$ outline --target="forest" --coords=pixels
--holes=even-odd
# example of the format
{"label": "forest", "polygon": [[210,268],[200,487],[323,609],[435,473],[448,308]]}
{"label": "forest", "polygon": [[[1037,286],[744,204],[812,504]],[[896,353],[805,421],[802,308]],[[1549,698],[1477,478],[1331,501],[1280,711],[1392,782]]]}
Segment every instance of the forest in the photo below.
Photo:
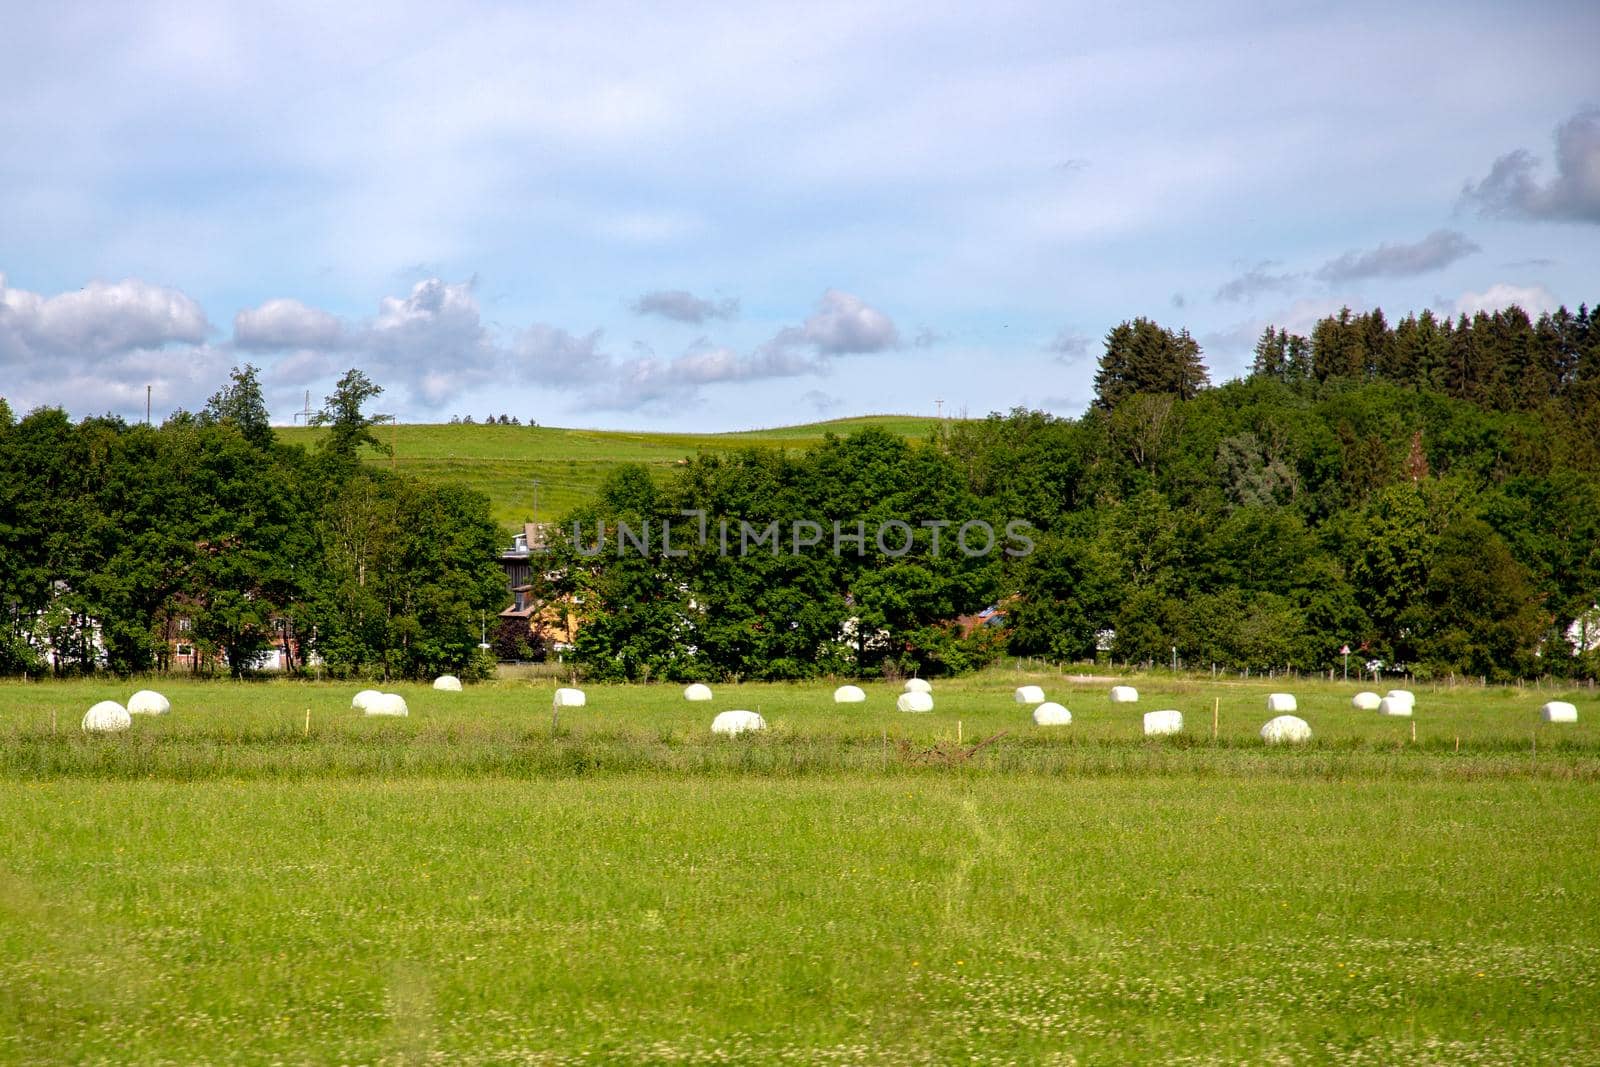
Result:
{"label": "forest", "polygon": [[[1380,311],[1326,317],[1306,337],[1268,327],[1247,376],[1214,386],[1195,338],[1140,318],[1108,332],[1090,408],[1077,419],[1024,410],[946,424],[922,442],[871,429],[794,450],[760,448],[689,456],[663,479],[638,466],[617,465],[596,499],[564,516],[535,575],[537,597],[579,620],[575,659],[593,679],[766,679],[968,671],[1007,653],[1060,660],[1311,671],[1373,663],[1427,677],[1595,677],[1600,658],[1600,320],[1585,307],[1532,318],[1515,308],[1451,320],[1420,313],[1391,326]],[[494,667],[477,646],[509,598],[496,555],[503,545],[484,496],[462,485],[422,483],[369,460],[384,449],[364,408],[382,389],[354,369],[339,382],[320,417],[329,430],[312,449],[282,444],[268,421],[254,367],[241,367],[199,413],[178,412],[156,427],[41,408],[19,418],[0,404],[0,674],[171,671],[175,647],[198,651],[191,669],[244,673],[265,649],[281,649],[288,668],[389,677],[480,676]],[[670,551],[594,551],[600,527],[674,528]],[[1025,523],[1028,551],[967,552],[955,535],[972,523],[1003,531]],[[742,552],[725,549],[726,530],[785,531]],[[500,633],[497,647],[538,647]],[[816,530],[803,546],[788,530]]]}
{"label": "forest", "polygon": [[457,486],[428,486],[359,459],[362,449],[382,448],[362,407],[382,391],[355,369],[340,380],[323,416],[329,431],[315,452],[277,442],[253,367],[245,366],[197,414],[178,411],[157,428],[105,416],[72,423],[59,408],[40,408],[18,420],[0,400],[0,674],[172,671],[177,648],[194,649],[190,670],[244,674],[266,649],[281,649],[290,670],[304,669],[314,652],[331,673],[424,678],[449,670],[472,677],[493,669],[478,650],[483,616],[504,607],[506,586],[496,556],[501,538],[482,495]]}
{"label": "forest", "polygon": [[[1003,653],[1206,668],[1319,670],[1372,664],[1425,677],[1594,677],[1600,652],[1600,321],[1585,308],[1531,318],[1516,307],[1450,322],[1425,313],[1389,326],[1381,311],[1326,317],[1307,337],[1266,329],[1248,376],[1213,387],[1195,339],[1140,318],[1108,333],[1091,408],[1078,420],[1023,410],[949,425],[922,447],[870,430],[802,452],[697,456],[661,486],[636,469],[616,471],[595,504],[570,517],[549,592],[581,605],[580,658],[600,677],[803,677],[820,673],[947,673],[977,667]],[[714,537],[674,556],[611,552],[587,558],[599,523],[687,522],[691,512],[752,525],[902,520],[914,527],[915,549],[891,556],[869,540],[866,550],[726,554]],[[985,520],[998,528],[1016,517],[1031,523],[1035,550],[1021,557],[934,552],[935,523]],[[998,626],[969,624],[989,608]]]}

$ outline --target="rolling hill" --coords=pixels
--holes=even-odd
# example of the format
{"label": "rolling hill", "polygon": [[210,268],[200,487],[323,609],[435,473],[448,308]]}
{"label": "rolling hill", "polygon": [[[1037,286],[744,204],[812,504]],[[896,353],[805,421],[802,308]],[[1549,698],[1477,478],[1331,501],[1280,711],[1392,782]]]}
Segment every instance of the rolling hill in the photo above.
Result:
{"label": "rolling hill", "polygon": [[[508,530],[534,518],[547,522],[593,497],[606,474],[620,463],[641,463],[663,479],[677,461],[702,451],[728,451],[746,447],[805,448],[821,442],[827,434],[844,435],[873,426],[913,439],[925,438],[941,421],[931,417],[884,415],[858,417],[767,429],[715,434],[653,433],[478,424],[407,424],[379,427],[376,433],[395,450],[392,457],[369,451],[367,462],[387,464],[430,482],[465,482],[490,497],[492,517]],[[279,427],[275,431],[283,442],[311,447],[325,431],[317,428]],[[538,485],[537,517],[534,510],[534,484]]]}

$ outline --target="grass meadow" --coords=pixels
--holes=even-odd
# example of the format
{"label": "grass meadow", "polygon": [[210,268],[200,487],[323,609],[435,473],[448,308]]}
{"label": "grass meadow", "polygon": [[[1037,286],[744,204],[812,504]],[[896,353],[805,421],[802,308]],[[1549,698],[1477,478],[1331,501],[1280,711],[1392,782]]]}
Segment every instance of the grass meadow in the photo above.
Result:
{"label": "grass meadow", "polygon": [[[492,518],[507,530],[533,519],[533,481],[539,481],[539,520],[547,522],[594,497],[607,473],[621,463],[641,463],[663,480],[674,465],[697,452],[717,452],[749,447],[806,448],[820,443],[829,432],[842,436],[874,426],[916,441],[926,437],[940,422],[930,417],[882,415],[842,419],[770,429],[717,434],[683,434],[571,429],[527,426],[423,424],[376,427],[374,433],[393,450],[393,457],[368,451],[368,462],[389,465],[427,482],[466,484],[490,497]],[[327,430],[301,427],[277,427],[274,431],[283,442],[311,447]]]}
{"label": "grass meadow", "polygon": [[[356,684],[159,682],[175,710],[117,737],[83,737],[77,723],[87,705],[137,688],[103,681],[0,685],[0,1062],[562,1063],[1097,1063],[1101,1062],[1600,1063],[1600,697],[1577,690],[1578,725],[1538,723],[1543,690],[1418,687],[1417,726],[1348,708],[1357,685],[1142,677],[1137,708],[1109,704],[1108,682],[1005,669],[936,687],[933,714],[895,712],[893,686],[869,685],[866,705],[833,706],[828,685],[718,687],[712,704],[687,704],[672,686],[588,686],[589,706],[551,717],[552,680],[509,679],[453,694],[397,685],[412,707],[406,720],[366,719],[348,709]],[[1306,747],[1268,749],[1256,738],[1272,688],[1292,688],[1317,737]],[[1071,727],[1037,729],[1010,693],[1028,680],[1074,711]],[[709,719],[730,706],[760,709],[771,728],[762,735],[712,738]],[[1140,737],[1139,712],[1165,706],[1185,712],[1186,735],[1152,741]]]}

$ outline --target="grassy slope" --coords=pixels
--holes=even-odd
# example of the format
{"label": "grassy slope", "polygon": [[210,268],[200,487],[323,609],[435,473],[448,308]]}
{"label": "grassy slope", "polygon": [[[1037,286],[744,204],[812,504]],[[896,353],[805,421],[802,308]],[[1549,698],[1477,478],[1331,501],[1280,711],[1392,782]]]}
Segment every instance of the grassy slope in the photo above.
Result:
{"label": "grassy slope", "polygon": [[[1348,709],[1350,686],[1296,685],[1319,740],[1304,750],[1267,750],[1254,741],[1266,687],[1145,679],[1137,711],[1110,706],[1104,684],[1037,678],[1076,713],[1073,727],[1040,731],[1009,698],[1016,675],[1000,672],[938,687],[932,715],[897,714],[887,685],[869,686],[868,705],[837,708],[822,685],[721,687],[712,705],[686,705],[673,687],[597,687],[551,737],[547,683],[481,686],[453,696],[407,686],[410,719],[366,721],[348,712],[349,685],[164,683],[176,712],[119,738],[85,739],[70,728],[91,699],[128,694],[101,682],[0,688],[0,1061],[566,1062],[570,1061],[1019,1062],[1315,1059],[1339,1062],[1594,1062],[1600,1055],[1600,865],[1600,700],[1576,693],[1583,721],[1571,729],[1536,725],[1537,693],[1513,690],[1421,692],[1416,747],[1405,724]],[[953,743],[958,721],[966,739],[1005,728],[1010,734],[959,768],[912,765],[897,750]],[[759,705],[774,725],[766,736],[715,740],[705,730],[712,713]],[[1138,736],[1138,710],[1181,707],[1196,737],[1148,743]],[[1211,699],[1222,700],[1220,741],[1208,740]]]}
{"label": "grassy slope", "polygon": [[[395,446],[394,466],[432,482],[462,481],[489,495],[494,519],[508,529],[533,517],[532,482],[538,479],[540,516],[546,522],[592,497],[606,473],[620,462],[642,463],[662,477],[679,460],[700,451],[719,451],[752,446],[804,448],[820,442],[827,433],[843,435],[867,427],[879,427],[915,440],[924,437],[938,424],[936,419],[910,416],[874,416],[736,433],[695,435],[488,425],[405,425],[379,428],[379,437]],[[325,430],[281,427],[276,431],[284,442],[310,446]],[[374,453],[369,458],[376,463],[392,462]]]}

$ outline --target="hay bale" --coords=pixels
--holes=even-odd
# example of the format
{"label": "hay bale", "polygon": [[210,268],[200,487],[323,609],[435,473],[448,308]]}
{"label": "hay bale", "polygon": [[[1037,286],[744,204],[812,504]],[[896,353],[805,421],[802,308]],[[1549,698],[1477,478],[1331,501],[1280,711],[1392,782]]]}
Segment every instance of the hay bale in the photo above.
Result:
{"label": "hay bale", "polygon": [[766,726],[765,720],[757,713],[746,710],[729,710],[717,715],[712,722],[711,729],[714,734],[734,736],[744,732],[765,730]]}
{"label": "hay bale", "polygon": [[834,690],[833,699],[835,703],[860,703],[866,701],[866,694],[860,687],[853,685],[843,685]]}
{"label": "hay bale", "polygon": [[1035,685],[1026,685],[1015,689],[1014,698],[1017,703],[1036,705],[1045,702],[1045,695],[1042,687]]}
{"label": "hay bale", "polygon": [[1266,744],[1303,743],[1309,741],[1312,735],[1310,726],[1304,719],[1291,715],[1280,715],[1267,722],[1260,731],[1260,735]]}
{"label": "hay bale", "polygon": [[354,710],[365,711],[369,703],[382,695],[378,690],[367,689],[358,692],[352,699],[351,708]]}
{"label": "hay bale", "polygon": [[1578,721],[1577,709],[1572,703],[1561,701],[1549,701],[1540,708],[1542,721],[1553,723],[1574,723]]}
{"label": "hay bale", "polygon": [[926,692],[904,692],[897,698],[897,709],[902,712],[922,713],[932,711],[934,706],[931,694]]}
{"label": "hay bale", "polygon": [[130,715],[161,715],[169,713],[171,709],[170,700],[158,692],[149,690],[141,690],[134,693],[127,702],[126,709]]}
{"label": "hay bale", "polygon": [[1168,709],[1149,712],[1142,716],[1145,736],[1163,736],[1181,733],[1183,729],[1183,717],[1180,711]]}
{"label": "hay bale", "polygon": [[1352,697],[1351,704],[1354,709],[1366,711],[1379,710],[1381,699],[1378,694],[1368,691],[1364,691],[1356,694]]}
{"label": "hay bale", "polygon": [[1377,710],[1380,715],[1394,717],[1411,717],[1413,713],[1413,706],[1410,702],[1392,697],[1385,697],[1380,700]]}
{"label": "hay bale", "polygon": [[1110,692],[1111,703],[1136,703],[1139,699],[1137,689],[1131,686],[1119,685],[1112,688]]}
{"label": "hay bale", "polygon": [[1032,714],[1033,722],[1039,726],[1071,725],[1072,719],[1071,712],[1059,703],[1046,701],[1039,704],[1034,709]]}
{"label": "hay bale", "polygon": [[586,705],[586,694],[580,689],[563,687],[556,690],[553,699],[553,707],[581,707]]}
{"label": "hay bale", "polygon": [[400,695],[391,693],[378,693],[373,697],[368,699],[363,710],[366,716],[381,717],[408,717],[409,711],[406,701]]}
{"label": "hay bale", "polygon": [[462,690],[462,683],[455,675],[445,674],[436,679],[433,683],[433,689],[443,691],[458,692]]}
{"label": "hay bale", "polygon": [[1291,694],[1285,693],[1273,693],[1268,695],[1266,706],[1269,712],[1279,713],[1292,712],[1297,710],[1296,698]]}
{"label": "hay bale", "polygon": [[1403,701],[1410,705],[1415,706],[1415,697],[1412,691],[1406,690],[1398,689],[1389,691],[1386,695],[1387,698]]}
{"label": "hay bale", "polygon": [[701,683],[693,683],[686,687],[683,694],[685,700],[692,702],[710,702],[713,698],[713,693],[709,687]]}
{"label": "hay bale", "polygon": [[904,685],[904,691],[910,693],[916,693],[929,694],[932,690],[931,684],[926,681],[919,678],[913,678],[907,680]]}
{"label": "hay bale", "polygon": [[87,733],[112,733],[125,731],[131,728],[132,722],[131,716],[124,706],[114,701],[107,700],[98,702],[89,708],[81,723],[82,730]]}

